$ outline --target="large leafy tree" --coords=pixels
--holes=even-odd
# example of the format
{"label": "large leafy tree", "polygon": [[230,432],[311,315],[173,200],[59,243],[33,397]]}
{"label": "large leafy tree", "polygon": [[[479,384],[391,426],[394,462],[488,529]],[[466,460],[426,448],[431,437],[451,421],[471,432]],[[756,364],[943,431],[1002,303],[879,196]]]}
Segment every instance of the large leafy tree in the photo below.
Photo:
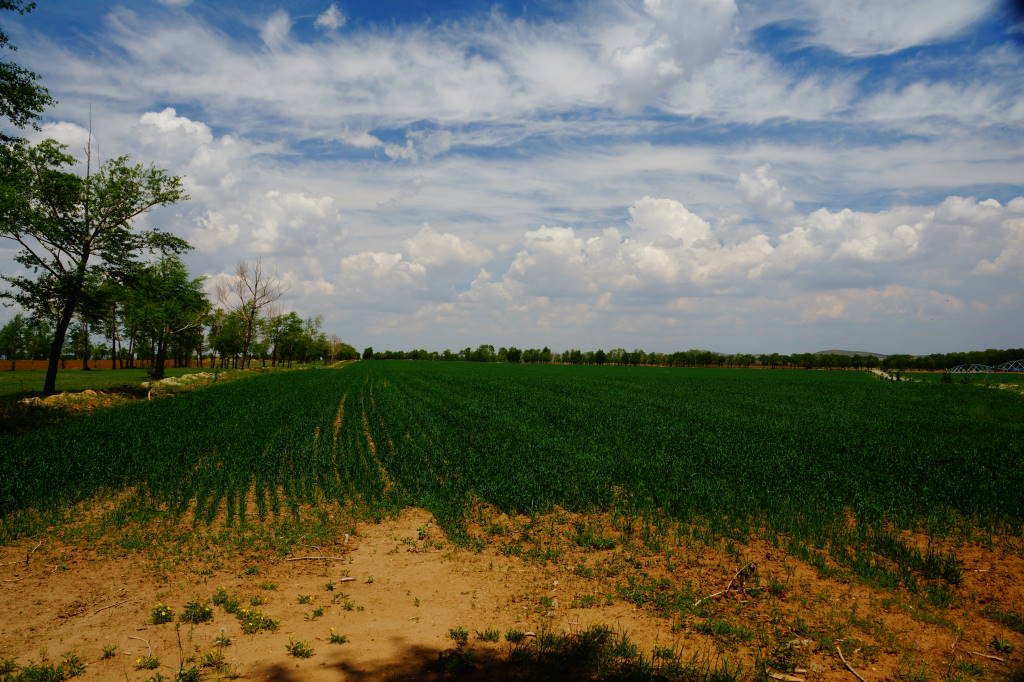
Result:
{"label": "large leafy tree", "polygon": [[[21,128],[30,124],[34,126],[43,110],[54,102],[46,89],[38,83],[38,75],[10,61],[0,59],[0,114],[16,127]],[[0,10],[8,10],[24,14],[35,8],[35,3],[22,0],[0,0]],[[0,131],[0,145],[6,146],[16,142],[19,138],[5,131]],[[0,30],[0,49],[16,50],[5,31]]]}
{"label": "large leafy tree", "polygon": [[139,269],[132,279],[127,298],[127,313],[136,328],[147,334],[154,344],[154,360],[150,373],[151,377],[157,380],[163,379],[168,349],[176,337],[188,331],[201,328],[210,306],[202,287],[203,278],[191,279],[184,265],[177,256],[165,256],[156,263]]}
{"label": "large leafy tree", "polygon": [[67,148],[51,139],[34,146],[16,144],[0,157],[0,236],[16,242],[19,249],[14,259],[30,270],[33,276],[1,276],[13,289],[0,294],[41,317],[53,320],[55,325],[43,392],[53,394],[60,355],[70,321],[91,293],[88,284],[95,279],[121,280],[139,267],[139,259],[145,252],[179,253],[190,248],[185,241],[161,230],[138,230],[132,225],[135,219],[153,207],[187,199],[180,178],[156,168],[130,163],[127,156],[109,160],[94,172],[87,166],[84,176],[67,170],[77,162],[63,151]]}
{"label": "large leafy tree", "polygon": [[233,359],[233,366],[237,368],[237,358],[241,352],[244,344],[244,332],[245,324],[241,317],[235,312],[228,313],[221,309],[216,309],[207,317],[207,325],[209,329],[209,346],[220,355],[220,367],[226,367],[228,357]]}

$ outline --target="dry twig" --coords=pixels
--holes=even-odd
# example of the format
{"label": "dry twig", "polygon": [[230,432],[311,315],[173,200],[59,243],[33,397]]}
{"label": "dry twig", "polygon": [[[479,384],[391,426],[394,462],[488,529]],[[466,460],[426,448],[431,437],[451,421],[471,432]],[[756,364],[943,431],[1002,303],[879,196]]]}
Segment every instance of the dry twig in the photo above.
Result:
{"label": "dry twig", "polygon": [[28,566],[32,557],[38,548],[44,543],[41,539],[37,544],[31,551],[29,551],[25,559],[25,565]]}
{"label": "dry twig", "polygon": [[93,612],[93,616],[105,610],[113,608],[120,605],[134,600],[134,598],[129,598],[101,608]]}
{"label": "dry twig", "polygon": [[837,643],[836,648],[840,658],[848,670],[861,682],[866,682],[866,680],[859,674],[854,669],[846,660],[840,648]]}
{"label": "dry twig", "polygon": [[694,604],[695,607],[706,601],[726,594],[731,590],[734,583],[739,576],[743,572],[753,564],[748,563],[743,566],[734,574],[725,588],[725,589],[711,594],[697,600]]}
{"label": "dry twig", "polygon": [[152,648],[148,640],[138,637],[132,636],[128,636],[129,639],[133,639],[144,642],[147,646],[149,650],[149,655],[152,656]]}
{"label": "dry twig", "polygon": [[961,648],[961,650],[969,654],[979,656],[987,659],[994,660],[1000,662],[1005,662],[1005,659],[997,656],[987,654],[980,652],[964,649]]}
{"label": "dry twig", "polygon": [[768,676],[774,680],[778,680],[782,682],[804,682],[805,678],[790,675],[786,674],[769,671]]}
{"label": "dry twig", "polygon": [[287,561],[315,560],[345,560],[345,557],[329,556],[308,556],[304,557],[296,557],[288,558]]}

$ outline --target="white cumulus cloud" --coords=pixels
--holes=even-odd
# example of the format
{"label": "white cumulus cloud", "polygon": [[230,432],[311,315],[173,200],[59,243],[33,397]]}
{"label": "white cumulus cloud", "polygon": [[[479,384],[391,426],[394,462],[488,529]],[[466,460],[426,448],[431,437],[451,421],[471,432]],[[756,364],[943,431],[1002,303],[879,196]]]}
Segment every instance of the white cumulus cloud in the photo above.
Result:
{"label": "white cumulus cloud", "polygon": [[753,173],[740,173],[737,184],[737,188],[744,201],[755,207],[775,213],[786,213],[792,211],[794,207],[793,202],[786,197],[784,188],[778,180],[771,176],[771,164],[763,164],[755,169]]}
{"label": "white cumulus cloud", "polygon": [[329,31],[337,30],[346,24],[347,19],[343,12],[340,11],[335,3],[332,3],[324,12],[316,17],[315,27]]}
{"label": "white cumulus cloud", "polygon": [[489,260],[493,254],[487,249],[477,246],[468,240],[451,233],[438,232],[429,225],[425,225],[411,238],[403,241],[404,250],[412,261],[430,267],[453,265],[470,265],[477,266]]}

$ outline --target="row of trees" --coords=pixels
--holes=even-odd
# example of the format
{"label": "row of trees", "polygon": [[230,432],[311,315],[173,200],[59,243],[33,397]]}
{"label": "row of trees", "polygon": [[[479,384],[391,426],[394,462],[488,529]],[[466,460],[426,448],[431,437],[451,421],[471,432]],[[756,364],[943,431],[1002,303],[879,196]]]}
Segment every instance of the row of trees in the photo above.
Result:
{"label": "row of trees", "polygon": [[[194,364],[237,368],[251,366],[253,359],[272,364],[358,358],[355,348],[322,331],[320,317],[304,319],[294,312],[282,313],[276,308],[254,304],[249,296],[232,306],[230,296],[219,297],[224,306],[214,308],[202,288],[203,278],[191,278],[179,258],[170,256],[141,266],[120,281],[108,280],[87,287],[82,302],[65,338],[60,358],[81,358],[85,370],[93,359],[110,359],[116,368],[134,368],[144,360],[154,378],[162,378],[169,360],[179,367]],[[48,359],[54,332],[53,321],[18,313],[0,329],[0,356],[9,361]],[[241,263],[234,277],[220,293],[246,288],[245,274],[259,273],[264,280],[277,281],[262,275],[261,266]]]}
{"label": "row of trees", "polygon": [[790,354],[724,354],[694,349],[670,353],[648,352],[641,349],[630,351],[620,348],[609,350],[584,351],[577,349],[568,349],[560,353],[553,353],[549,348],[521,350],[515,347],[494,349],[492,345],[483,344],[474,349],[466,348],[457,352],[446,350],[441,352],[421,350],[376,352],[370,347],[363,351],[362,359],[460,360],[464,361],[525,363],[602,364],[669,366],[803,368],[824,368],[853,369],[881,368],[899,370],[942,370],[963,364],[976,364],[997,365],[1012,360],[1024,358],[1024,349],[986,350],[921,356],[903,355],[880,356],[819,353]]}

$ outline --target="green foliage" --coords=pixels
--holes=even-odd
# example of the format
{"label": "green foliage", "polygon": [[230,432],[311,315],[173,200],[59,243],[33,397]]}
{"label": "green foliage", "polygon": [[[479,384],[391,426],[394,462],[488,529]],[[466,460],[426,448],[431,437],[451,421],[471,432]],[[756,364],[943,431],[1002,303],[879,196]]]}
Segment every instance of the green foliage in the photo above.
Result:
{"label": "green foliage", "polygon": [[[16,127],[22,128],[30,125],[37,128],[37,121],[45,108],[55,103],[45,87],[38,83],[38,75],[8,60],[1,60],[0,65],[0,115]],[[35,8],[35,3],[24,0],[4,0],[0,5],[0,9],[16,11],[20,14],[25,14]],[[6,146],[15,142],[19,139],[5,131],[0,131],[0,144]],[[0,30],[0,48],[15,50],[6,32]]]}
{"label": "green foliage", "polygon": [[482,631],[476,631],[476,638],[481,641],[496,642],[500,640],[500,631],[492,626]]}
{"label": "green foliage", "polygon": [[1014,650],[1014,646],[1009,641],[994,635],[989,643],[989,647],[999,654],[1011,654]]}
{"label": "green foliage", "polygon": [[469,632],[465,627],[459,626],[448,630],[448,637],[460,645],[463,645],[467,643],[469,638]]}
{"label": "green foliage", "polygon": [[159,603],[153,607],[151,614],[151,624],[162,624],[172,622],[174,618],[173,612],[167,604]]}
{"label": "green foliage", "polygon": [[1024,634],[1024,614],[1019,613],[1011,610],[1006,610],[995,606],[989,605],[982,609],[981,613],[987,617],[1019,633]]}
{"label": "green foliage", "polygon": [[240,608],[241,604],[240,600],[236,597],[227,592],[224,588],[220,588],[212,595],[212,601],[213,605],[221,607],[226,613],[237,614]]}
{"label": "green foliage", "polygon": [[334,628],[331,628],[329,635],[329,642],[333,644],[344,644],[349,642],[349,638],[345,635],[340,634],[335,632]]}
{"label": "green foliage", "polygon": [[617,545],[614,539],[602,535],[600,529],[581,523],[576,525],[576,533],[574,540],[577,546],[587,549],[596,550],[603,550],[612,549]]}
{"label": "green foliage", "polygon": [[213,609],[208,602],[198,600],[194,600],[187,603],[184,607],[181,617],[181,622],[196,624],[213,620]]}
{"label": "green foliage", "polygon": [[147,655],[137,658],[136,663],[136,669],[154,670],[160,666],[160,661],[159,657],[152,655]]}
{"label": "green foliage", "polygon": [[181,259],[171,255],[162,258],[155,264],[134,268],[127,278],[129,283],[125,293],[126,305],[125,319],[127,325],[145,333],[155,344],[155,359],[150,374],[153,379],[159,380],[164,378],[164,366],[168,349],[175,336],[200,325],[210,305],[203,290],[203,278],[191,279]]}
{"label": "green foliage", "polygon": [[175,682],[200,682],[203,678],[203,673],[201,667],[194,666],[187,668],[183,668],[176,673],[174,678]]}
{"label": "green foliage", "polygon": [[293,656],[299,658],[308,658],[312,656],[314,652],[312,648],[307,642],[291,640],[285,647],[288,653]]}
{"label": "green foliage", "polygon": [[253,609],[240,609],[235,614],[243,633],[248,634],[254,634],[266,631],[277,631],[280,622],[260,612]]}
{"label": "green foliage", "polygon": [[33,146],[18,143],[0,153],[0,236],[17,241],[19,249],[13,259],[30,270],[33,276],[11,275],[0,276],[12,289],[0,293],[0,298],[10,299],[37,316],[56,320],[43,392],[53,393],[58,360],[70,322],[75,313],[90,306],[105,280],[124,281],[140,268],[139,256],[144,252],[179,253],[191,247],[186,242],[161,230],[133,230],[132,221],[151,208],[187,199],[181,179],[156,168],[130,164],[127,156],[108,160],[84,178],[65,169],[75,166],[76,160],[65,153],[67,146],[50,139]]}
{"label": "green foliage", "polygon": [[83,674],[87,668],[80,658],[75,653],[66,653],[59,665],[53,665],[31,662],[23,666],[19,666],[14,659],[8,659],[0,662],[0,674],[4,682],[60,682]]}
{"label": "green foliage", "polygon": [[697,632],[709,635],[719,639],[728,640],[733,640],[741,642],[749,642],[753,637],[753,633],[749,628],[733,624],[723,619],[710,618],[699,623],[694,627]]}

